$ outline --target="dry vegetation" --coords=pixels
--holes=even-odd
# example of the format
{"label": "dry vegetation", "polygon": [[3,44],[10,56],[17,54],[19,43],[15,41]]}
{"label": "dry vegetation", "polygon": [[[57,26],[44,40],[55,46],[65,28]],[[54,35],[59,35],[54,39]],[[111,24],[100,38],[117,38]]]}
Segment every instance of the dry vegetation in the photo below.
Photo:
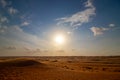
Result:
{"label": "dry vegetation", "polygon": [[120,78],[120,56],[112,57],[114,56],[108,57],[87,57],[81,56],[83,57],[79,57],[75,56],[77,57],[8,57],[0,58],[0,80],[119,80]]}

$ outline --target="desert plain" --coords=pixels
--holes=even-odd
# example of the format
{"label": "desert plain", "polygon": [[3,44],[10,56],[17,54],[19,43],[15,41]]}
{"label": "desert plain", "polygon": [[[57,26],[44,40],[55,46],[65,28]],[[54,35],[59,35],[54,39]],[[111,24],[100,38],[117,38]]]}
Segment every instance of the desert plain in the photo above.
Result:
{"label": "desert plain", "polygon": [[1,57],[0,60],[0,80],[120,80],[120,56],[53,56],[33,57],[27,57],[23,56],[21,57]]}

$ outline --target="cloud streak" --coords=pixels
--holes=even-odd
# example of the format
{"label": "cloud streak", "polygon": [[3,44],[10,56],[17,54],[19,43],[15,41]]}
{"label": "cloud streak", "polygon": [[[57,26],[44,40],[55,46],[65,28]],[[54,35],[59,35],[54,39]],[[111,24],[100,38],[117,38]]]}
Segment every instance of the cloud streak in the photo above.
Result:
{"label": "cloud streak", "polygon": [[94,34],[94,36],[100,35],[104,33],[104,32],[109,30],[109,28],[97,27],[91,27],[90,29]]}
{"label": "cloud streak", "polygon": [[115,27],[115,24],[109,24],[109,27]]}
{"label": "cloud streak", "polygon": [[76,13],[68,17],[59,18],[57,19],[58,21],[57,25],[58,24],[59,25],[68,23],[66,24],[68,24],[73,27],[80,26],[84,23],[87,23],[92,19],[90,18],[96,14],[95,11],[95,7],[93,5],[91,0],[87,0],[89,1],[85,2],[85,6],[84,6],[86,9],[82,11]]}
{"label": "cloud streak", "polygon": [[30,23],[26,21],[22,23],[21,26],[28,26]]}
{"label": "cloud streak", "polygon": [[3,23],[8,23],[9,22],[8,18],[3,16],[4,17],[0,17],[0,22]]}
{"label": "cloud streak", "polygon": [[8,11],[11,15],[18,13],[18,10],[12,7],[10,7],[9,6]]}
{"label": "cloud streak", "polygon": [[0,31],[0,40],[1,38],[0,42],[3,43],[3,46],[8,45],[16,45],[21,47],[28,46],[34,49],[35,48],[46,48],[46,45],[48,45],[47,48],[51,47],[50,46],[50,43],[45,40],[40,38],[41,37],[38,37],[35,35],[30,34],[25,32],[18,26],[9,26],[11,27],[3,28],[4,27],[0,28],[1,33]]}
{"label": "cloud streak", "polygon": [[0,0],[0,2],[2,6],[3,7],[5,7],[9,4],[5,1],[7,0]]}
{"label": "cloud streak", "polygon": [[14,46],[6,46],[8,47],[4,47],[4,49],[9,50],[15,50],[17,48]]}
{"label": "cloud streak", "polygon": [[0,0],[0,3],[3,8],[7,10],[9,14],[13,15],[19,12],[18,11],[18,10],[12,7],[11,8],[12,4],[11,6],[12,2],[4,0]]}
{"label": "cloud streak", "polygon": [[94,36],[96,36],[104,34],[104,32],[107,32],[105,31],[116,29],[115,26],[115,24],[109,24],[108,27],[96,27],[94,26],[89,29],[93,32]]}

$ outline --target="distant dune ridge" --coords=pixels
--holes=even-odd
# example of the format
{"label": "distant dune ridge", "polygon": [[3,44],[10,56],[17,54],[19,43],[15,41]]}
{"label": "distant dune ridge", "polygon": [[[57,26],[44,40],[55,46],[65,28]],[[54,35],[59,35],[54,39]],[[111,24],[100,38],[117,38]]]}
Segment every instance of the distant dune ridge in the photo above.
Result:
{"label": "distant dune ridge", "polygon": [[0,66],[9,67],[9,66],[20,67],[24,67],[38,65],[43,65],[43,64],[37,61],[33,60],[26,59],[22,60],[23,59],[16,59],[18,60],[14,60],[3,62],[0,63]]}
{"label": "distant dune ridge", "polygon": [[18,57],[0,58],[0,80],[89,80],[119,80],[120,78],[120,57],[76,57],[72,56],[74,57]]}

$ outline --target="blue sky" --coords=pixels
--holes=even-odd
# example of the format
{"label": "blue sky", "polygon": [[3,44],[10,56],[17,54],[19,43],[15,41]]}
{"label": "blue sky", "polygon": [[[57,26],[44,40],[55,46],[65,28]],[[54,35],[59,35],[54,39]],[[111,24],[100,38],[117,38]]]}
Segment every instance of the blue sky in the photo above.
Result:
{"label": "blue sky", "polygon": [[[0,51],[0,56],[99,56],[120,55],[120,25],[119,20],[120,22],[120,15],[119,17],[120,11],[120,0],[0,0],[0,47],[1,53]],[[55,35],[60,34],[64,37],[64,43],[62,44],[54,43]]]}

